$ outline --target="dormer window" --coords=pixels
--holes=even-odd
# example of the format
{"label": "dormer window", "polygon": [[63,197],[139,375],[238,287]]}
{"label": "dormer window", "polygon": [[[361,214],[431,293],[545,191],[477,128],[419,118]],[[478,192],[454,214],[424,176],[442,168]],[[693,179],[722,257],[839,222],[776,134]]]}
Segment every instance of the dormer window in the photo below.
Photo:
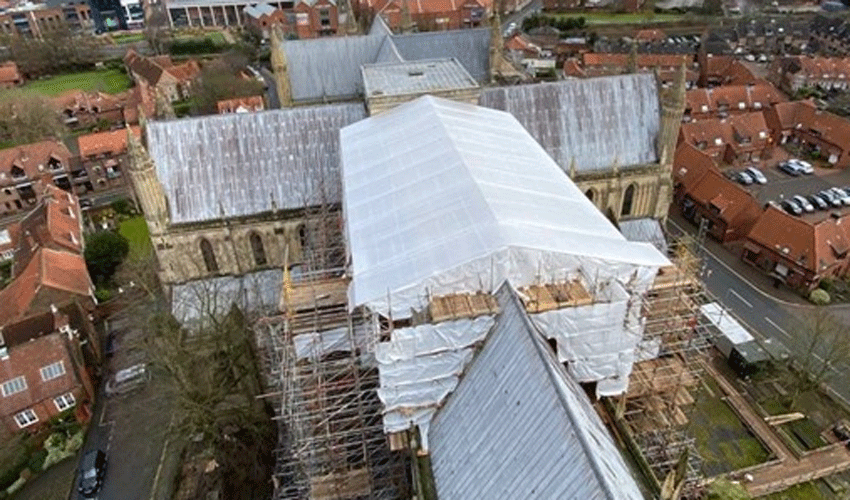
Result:
{"label": "dormer window", "polygon": [[760,131],[759,134],[759,138],[761,139],[765,139],[767,137],[767,133],[764,131]]}
{"label": "dormer window", "polygon": [[746,109],[746,103],[744,102],[739,102],[738,108],[742,110],[745,109]]}
{"label": "dormer window", "polygon": [[703,113],[707,113],[709,110],[708,106],[707,105],[703,105],[701,106],[701,110]]}
{"label": "dormer window", "polygon": [[720,138],[715,138],[714,142],[716,146],[721,146],[723,143],[722,139]]}
{"label": "dormer window", "polygon": [[55,171],[57,170],[61,170],[63,169],[63,165],[61,161],[57,158],[56,157],[51,155],[51,156],[48,160],[47,164],[50,169]]}
{"label": "dormer window", "polygon": [[758,102],[755,102],[753,103],[754,109],[761,109],[762,107],[762,103]]}
{"label": "dormer window", "polygon": [[26,178],[26,176],[25,172],[22,168],[17,165],[13,165],[12,169],[11,170],[11,175],[13,179],[17,179]]}

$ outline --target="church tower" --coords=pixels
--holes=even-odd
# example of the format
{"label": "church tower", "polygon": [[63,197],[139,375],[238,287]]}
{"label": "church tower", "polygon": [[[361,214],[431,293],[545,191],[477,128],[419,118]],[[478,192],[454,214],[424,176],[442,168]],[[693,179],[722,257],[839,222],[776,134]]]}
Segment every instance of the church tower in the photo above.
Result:
{"label": "church tower", "polygon": [[490,79],[494,83],[499,75],[500,77],[503,64],[503,60],[504,40],[502,34],[500,11],[502,5],[502,1],[494,1],[492,7],[493,11],[490,20],[490,34],[489,61]]}
{"label": "church tower", "polygon": [[656,146],[660,165],[669,172],[672,172],[672,163],[678,139],[679,131],[685,107],[686,77],[686,68],[684,62],[678,70],[675,81],[670,88],[660,90],[661,117],[659,133]]}
{"label": "church tower", "polygon": [[277,93],[281,108],[292,107],[292,98],[288,70],[288,64],[283,46],[283,40],[277,28],[271,29],[271,62],[276,84]]}
{"label": "church tower", "polygon": [[169,220],[167,201],[164,190],[157,176],[154,164],[139,140],[128,126],[128,150],[130,162],[130,174],[135,192],[142,209],[151,234],[153,236],[165,234]]}
{"label": "church tower", "polygon": [[680,67],[673,85],[667,89],[661,89],[660,94],[661,114],[660,129],[656,145],[659,158],[659,169],[657,183],[657,188],[654,195],[654,217],[659,220],[665,221],[673,197],[673,185],[672,178],[673,162],[685,105],[686,79],[686,67],[684,62]]}

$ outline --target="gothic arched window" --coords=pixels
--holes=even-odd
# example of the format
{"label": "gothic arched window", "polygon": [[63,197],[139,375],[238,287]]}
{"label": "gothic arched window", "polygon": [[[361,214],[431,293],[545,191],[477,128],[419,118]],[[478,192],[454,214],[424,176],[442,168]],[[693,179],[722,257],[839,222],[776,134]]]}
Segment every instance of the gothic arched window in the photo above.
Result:
{"label": "gothic arched window", "polygon": [[622,206],[621,211],[621,216],[631,215],[632,211],[635,193],[636,188],[635,184],[630,184],[626,189],[624,193]]}
{"label": "gothic arched window", "polygon": [[207,272],[218,272],[219,268],[216,259],[212,246],[209,241],[205,238],[201,238],[200,243],[200,247]]}
{"label": "gothic arched window", "polygon": [[262,266],[266,264],[267,260],[262,239],[260,235],[255,231],[251,231],[249,238],[255,265]]}

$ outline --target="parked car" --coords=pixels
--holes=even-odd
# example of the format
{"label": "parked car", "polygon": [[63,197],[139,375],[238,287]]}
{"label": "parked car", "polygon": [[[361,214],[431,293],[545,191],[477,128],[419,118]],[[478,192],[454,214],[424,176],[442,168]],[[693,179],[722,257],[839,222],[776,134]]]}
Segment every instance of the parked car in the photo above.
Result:
{"label": "parked car", "polygon": [[111,379],[107,381],[105,388],[106,394],[110,396],[115,395],[124,394],[142,386],[150,380],[150,374],[145,364],[141,363],[119,371]]}
{"label": "parked car", "polygon": [[814,194],[807,196],[807,200],[817,209],[822,210],[829,208],[829,204],[820,197]]}
{"label": "parked car", "polygon": [[799,166],[790,162],[786,161],[779,164],[778,169],[792,176],[799,176],[802,172]]}
{"label": "parked car", "polygon": [[825,201],[831,207],[840,207],[843,205],[842,201],[838,198],[830,191],[825,190],[818,193],[817,195]]}
{"label": "parked car", "polygon": [[794,215],[800,215],[803,213],[803,209],[796,203],[790,199],[786,199],[781,202],[782,208],[788,213]]}
{"label": "parked car", "polygon": [[106,455],[100,450],[91,450],[85,454],[80,465],[78,485],[78,490],[85,498],[93,498],[103,485],[105,475],[106,465]]}
{"label": "parked car", "polygon": [[87,208],[92,207],[93,203],[91,199],[82,199],[78,201],[81,208]]}
{"label": "parked car", "polygon": [[850,195],[849,195],[841,189],[836,187],[834,187],[827,190],[834,195],[841,203],[846,206],[850,206]]}
{"label": "parked car", "polygon": [[789,159],[788,162],[798,167],[801,173],[809,175],[814,173],[813,166],[808,162],[802,160],[796,159]]}
{"label": "parked car", "polygon": [[795,195],[790,199],[797,203],[804,211],[809,213],[814,212],[815,208],[807,199],[799,195]]}
{"label": "parked car", "polygon": [[737,174],[736,179],[739,183],[745,185],[749,185],[753,183],[754,181],[753,177],[749,175],[746,171],[742,171]]}
{"label": "parked car", "polygon": [[767,184],[767,179],[763,173],[757,168],[751,166],[744,170],[749,176],[753,178],[753,180],[759,184]]}

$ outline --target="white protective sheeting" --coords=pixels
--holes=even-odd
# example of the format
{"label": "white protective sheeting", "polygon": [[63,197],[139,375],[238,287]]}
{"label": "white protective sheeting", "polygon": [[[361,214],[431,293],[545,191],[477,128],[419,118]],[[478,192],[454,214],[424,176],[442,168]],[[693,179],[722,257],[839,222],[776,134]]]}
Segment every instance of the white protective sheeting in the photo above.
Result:
{"label": "white protective sheeting", "polygon": [[335,352],[349,352],[358,348],[362,352],[366,352],[369,324],[359,324],[354,326],[353,333],[349,334],[348,327],[342,327],[325,331],[300,334],[292,338],[297,360],[308,359],[316,362],[326,355]]}
{"label": "white protective sheeting", "polygon": [[409,318],[411,309],[422,309],[425,297],[481,290],[492,291],[507,279],[517,288],[579,270],[596,281],[614,279],[629,284],[630,289],[641,292],[650,285],[659,267],[670,264],[651,244],[628,242],[562,171],[513,116],[505,112],[426,96],[341,130],[345,217],[353,280],[349,289],[350,307],[368,305],[371,309],[387,315],[391,304],[393,318]]}
{"label": "white protective sheeting", "polygon": [[597,295],[597,302],[587,305],[563,308],[530,315],[533,324],[548,338],[556,340],[558,361],[568,364],[568,371],[580,382],[597,382],[597,393],[607,396],[621,394],[626,390],[638,346],[642,339],[643,329],[635,307],[630,305],[629,296],[619,284],[614,283],[605,290],[605,296]]}
{"label": "white protective sheeting", "polygon": [[393,330],[391,341],[378,343],[374,357],[378,363],[380,383],[378,395],[384,405],[384,427],[386,432],[396,432],[427,422],[444,400],[456,387],[460,376],[473,357],[475,344],[483,341],[494,324],[494,316],[482,316],[477,318],[450,321]]}
{"label": "white protective sheeting", "polygon": [[700,311],[721,333],[725,337],[734,345],[742,344],[754,340],[753,336],[734,318],[730,312],[724,309],[717,301],[700,306]]}

